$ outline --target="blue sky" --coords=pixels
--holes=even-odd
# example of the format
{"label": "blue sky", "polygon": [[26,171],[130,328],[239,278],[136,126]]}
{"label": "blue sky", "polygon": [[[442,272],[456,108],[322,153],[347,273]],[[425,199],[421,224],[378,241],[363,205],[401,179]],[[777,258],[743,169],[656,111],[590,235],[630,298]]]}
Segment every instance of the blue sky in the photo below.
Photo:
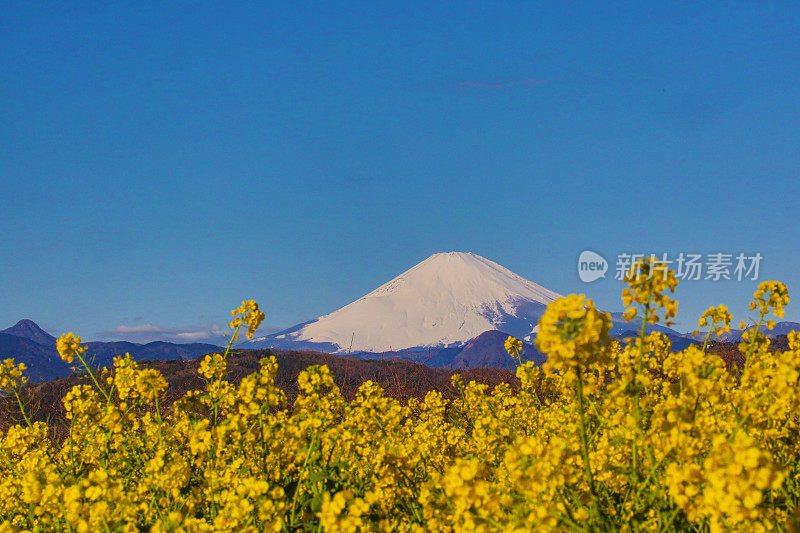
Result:
{"label": "blue sky", "polygon": [[[452,250],[473,251],[560,293],[586,292],[608,309],[618,310],[621,285],[610,276],[587,286],[579,280],[575,264],[581,251],[591,248],[613,261],[618,252],[762,253],[760,279],[779,279],[800,292],[797,213],[800,183],[800,9],[795,2],[658,3],[536,2],[371,2],[357,3],[171,3],[169,8],[146,2],[65,5],[53,2],[7,4],[0,20],[0,164],[1,328],[27,316],[55,333],[71,330],[97,339],[122,326],[168,335],[213,330],[244,297],[259,301],[271,326],[287,326],[331,311],[359,297],[433,253]],[[698,315],[711,304],[726,303],[743,319],[756,282],[687,282],[678,288],[680,329],[693,329]],[[796,305],[790,305],[785,319],[800,321]]]}

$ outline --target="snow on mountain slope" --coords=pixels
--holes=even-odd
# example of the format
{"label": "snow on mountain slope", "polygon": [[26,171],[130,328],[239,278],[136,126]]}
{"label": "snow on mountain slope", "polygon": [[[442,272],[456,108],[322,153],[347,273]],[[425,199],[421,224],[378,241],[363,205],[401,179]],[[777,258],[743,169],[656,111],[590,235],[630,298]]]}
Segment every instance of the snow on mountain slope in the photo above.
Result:
{"label": "snow on mountain slope", "polygon": [[473,253],[451,252],[435,254],[363,297],[328,315],[268,337],[263,341],[276,347],[300,343],[327,347],[332,351],[385,352],[401,349],[460,345],[488,330],[499,329],[518,337],[529,340],[547,304],[561,296],[536,284],[487,259]]}

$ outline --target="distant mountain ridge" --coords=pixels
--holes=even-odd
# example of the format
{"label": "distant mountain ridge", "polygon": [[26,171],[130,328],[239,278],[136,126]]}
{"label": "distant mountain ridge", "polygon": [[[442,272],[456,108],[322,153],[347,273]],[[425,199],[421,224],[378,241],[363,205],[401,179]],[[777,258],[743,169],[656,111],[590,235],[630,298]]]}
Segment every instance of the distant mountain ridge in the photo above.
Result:
{"label": "distant mountain ridge", "polygon": [[33,321],[29,319],[22,319],[12,326],[0,332],[11,335],[24,338],[43,345],[48,346],[56,344],[56,338],[43,330]]}
{"label": "distant mountain ridge", "polygon": [[[518,364],[517,360],[512,358],[505,349],[505,342],[509,335],[497,330],[489,330],[469,341],[458,353],[450,364],[448,368],[459,369],[478,368],[483,367],[515,369]],[[546,360],[546,356],[540,352],[531,344],[523,343],[522,362],[532,361],[539,366]]]}
{"label": "distant mountain ridge", "polygon": [[[56,349],[56,338],[42,330],[33,320],[23,319],[13,326],[0,332],[0,359],[14,358],[17,363],[25,363],[30,381],[47,381],[68,375],[71,371],[70,366],[60,358]],[[86,354],[88,362],[99,367],[112,365],[114,356],[130,353],[133,358],[139,360],[155,360],[192,359],[221,349],[216,345],[201,343],[181,344],[159,341],[143,344],[121,341],[115,342],[88,342],[83,344],[88,347]]]}
{"label": "distant mountain ridge", "polygon": [[24,337],[0,332],[0,359],[13,358],[16,363],[24,363],[27,369],[26,371],[29,381],[48,381],[69,374],[69,366],[61,360],[55,348],[55,343],[51,346],[43,345]]}
{"label": "distant mountain ridge", "polygon": [[[787,335],[792,331],[800,331],[800,323],[788,321],[777,322],[772,330],[767,329],[766,325],[762,324],[760,329],[760,333],[768,337],[775,337],[779,335]],[[745,330],[739,329],[731,329],[731,331],[718,336],[711,334],[711,340],[723,342],[735,342],[741,339],[742,334]],[[684,336],[702,341],[706,338],[707,332],[707,327],[705,330],[699,332],[696,336],[689,333]],[[749,326],[747,330],[754,330],[756,326]]]}

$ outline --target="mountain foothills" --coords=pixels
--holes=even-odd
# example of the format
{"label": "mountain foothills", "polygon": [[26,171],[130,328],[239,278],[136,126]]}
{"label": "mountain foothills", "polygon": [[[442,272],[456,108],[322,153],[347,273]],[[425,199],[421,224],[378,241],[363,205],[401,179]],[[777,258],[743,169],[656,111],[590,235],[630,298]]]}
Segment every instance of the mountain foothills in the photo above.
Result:
{"label": "mountain foothills", "polygon": [[[514,368],[516,363],[505,351],[504,343],[509,334],[523,341],[522,359],[542,363],[545,357],[533,347],[539,320],[548,304],[559,298],[559,294],[522,277],[488,259],[472,253],[450,252],[434,254],[361,298],[331,313],[276,333],[240,343],[235,348],[248,350],[267,349],[302,350],[338,354],[349,354],[364,359],[407,359],[432,367],[458,369],[486,367]],[[70,368],[59,357],[55,349],[56,339],[29,320],[23,320],[0,333],[0,358],[12,357],[27,365],[32,380],[51,379],[69,374]],[[115,355],[130,353],[136,360],[191,359],[220,349],[212,344],[177,344],[166,342],[139,344],[128,342],[88,342],[88,354],[98,366],[110,365]],[[620,339],[637,336],[642,324],[641,319],[626,322],[620,313],[611,313],[613,326],[610,334]],[[658,330],[669,337],[676,352],[703,340],[659,325],[647,326],[648,331]],[[800,328],[800,323],[782,322],[772,331],[773,335]],[[737,341],[742,332],[734,330],[719,340]]]}
{"label": "mountain foothills", "polygon": [[[70,366],[60,358],[56,349],[56,338],[44,331],[34,321],[23,319],[13,326],[0,332],[0,359],[12,357],[19,363],[25,363],[31,381],[47,381],[68,375],[71,371]],[[157,360],[190,359],[218,350],[218,346],[204,343],[180,344],[158,341],[145,344],[119,341],[115,342],[89,342],[84,344],[88,347],[87,354],[96,366],[111,366],[114,356],[129,353],[137,360]]]}
{"label": "mountain foothills", "polygon": [[[358,357],[366,360],[405,359],[434,368],[471,369],[476,368],[496,368],[513,369],[516,363],[508,357],[504,344],[507,334],[494,330],[485,332],[463,346],[431,349],[413,352],[399,352],[395,354],[359,353]],[[26,372],[32,382],[50,381],[67,376],[71,373],[71,366],[60,358],[56,349],[56,339],[44,331],[33,321],[25,319],[10,328],[0,331],[0,359],[11,358],[26,365]],[[180,344],[158,341],[145,344],[119,341],[115,342],[92,342],[82,343],[88,348],[87,355],[94,365],[99,367],[112,365],[114,356],[129,353],[135,360],[148,361],[191,360],[208,353],[221,351],[221,347],[205,343]],[[541,364],[545,358],[530,344],[523,343],[523,360],[531,360]],[[331,352],[305,351],[306,355],[322,360]]]}

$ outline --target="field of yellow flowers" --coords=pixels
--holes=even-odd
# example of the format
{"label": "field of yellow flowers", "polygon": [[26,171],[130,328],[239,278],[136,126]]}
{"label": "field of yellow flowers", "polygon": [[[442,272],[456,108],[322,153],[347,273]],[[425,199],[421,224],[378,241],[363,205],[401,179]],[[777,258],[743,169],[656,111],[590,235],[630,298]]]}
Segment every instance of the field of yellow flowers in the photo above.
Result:
{"label": "field of yellow flowers", "polygon": [[[158,371],[141,368],[127,356],[115,358],[114,368],[95,371],[86,363],[80,337],[67,334],[59,338],[58,351],[66,361],[80,363],[92,380],[69,391],[63,399],[70,425],[64,441],[51,440],[46,423],[30,421],[24,401],[24,366],[7,359],[0,368],[0,390],[18,402],[23,417],[0,440],[0,532],[11,531],[608,531],[796,531],[800,515],[800,442],[798,435],[800,396],[800,334],[790,334],[788,351],[774,352],[760,330],[771,327],[790,299],[784,284],[766,281],[758,286],[751,308],[760,318],[745,339],[746,363],[729,371],[721,359],[696,345],[674,354],[665,335],[645,332],[623,345],[609,339],[610,317],[582,295],[570,295],[551,304],[541,320],[536,346],[549,357],[542,369],[526,362],[516,369],[522,386],[500,385],[494,388],[453,377],[460,396],[451,402],[435,391],[405,404],[388,397],[372,382],[364,382],[352,402],[343,398],[326,366],[309,367],[298,377],[300,393],[291,406],[273,380],[278,369],[274,357],[262,360],[260,370],[233,386],[226,377],[226,352],[207,356],[200,367],[206,387],[187,394],[168,409],[158,404],[168,383]],[[678,305],[670,296],[678,282],[672,273],[645,259],[630,270],[623,296],[627,317],[641,316],[646,324],[671,323]],[[265,316],[251,300],[233,311],[231,343],[241,329],[250,338]],[[710,308],[698,322],[709,335],[730,328],[731,316],[723,305]],[[520,342],[510,337],[505,345],[511,357],[519,357]]]}

